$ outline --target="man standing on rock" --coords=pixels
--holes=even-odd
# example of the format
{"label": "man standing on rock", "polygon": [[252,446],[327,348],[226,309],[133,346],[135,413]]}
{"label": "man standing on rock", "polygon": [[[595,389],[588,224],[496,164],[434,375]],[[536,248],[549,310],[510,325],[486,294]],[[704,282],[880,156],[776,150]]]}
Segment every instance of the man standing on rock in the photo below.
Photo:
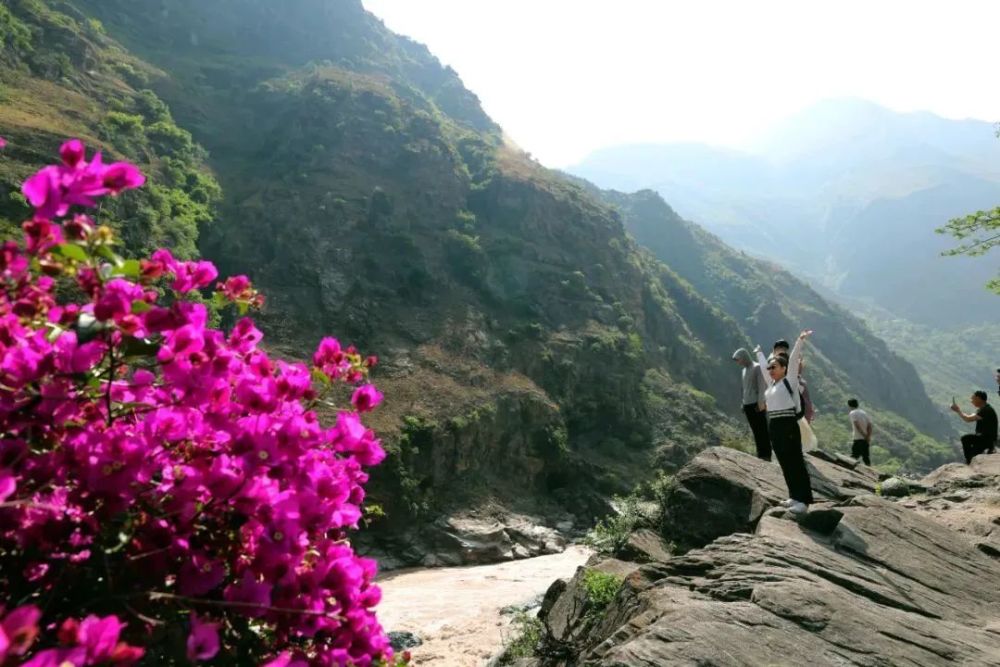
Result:
{"label": "man standing on rock", "polygon": [[998,431],[998,419],[995,410],[988,403],[988,397],[986,391],[978,390],[971,396],[971,402],[976,409],[975,413],[969,414],[963,413],[953,398],[951,410],[957,413],[964,422],[976,422],[975,433],[963,435],[961,441],[967,464],[971,464],[972,459],[977,455],[984,452],[992,454],[995,450]]}
{"label": "man standing on rock", "polygon": [[749,350],[740,347],[731,358],[742,367],[742,408],[752,431],[755,443],[757,457],[766,461],[772,461],[772,450],[768,433],[765,394],[767,386],[760,364],[754,362]]}
{"label": "man standing on rock", "polygon": [[852,425],[853,439],[851,455],[854,459],[862,459],[866,465],[871,466],[870,455],[870,445],[873,426],[870,418],[864,410],[860,409],[858,400],[853,398],[848,400],[848,405],[851,409],[849,416]]}

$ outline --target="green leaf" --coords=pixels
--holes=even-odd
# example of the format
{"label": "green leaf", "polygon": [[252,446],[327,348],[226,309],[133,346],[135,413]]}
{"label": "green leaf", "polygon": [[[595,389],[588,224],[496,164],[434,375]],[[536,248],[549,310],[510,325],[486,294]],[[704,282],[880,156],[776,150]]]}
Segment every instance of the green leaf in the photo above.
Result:
{"label": "green leaf", "polygon": [[311,374],[313,381],[318,382],[324,385],[330,385],[331,381],[329,377],[318,368],[312,368]]}
{"label": "green leaf", "polygon": [[46,339],[49,343],[53,343],[66,331],[62,327],[56,324],[49,323],[48,326],[50,329],[49,333],[46,335]]}
{"label": "green leaf", "polygon": [[212,301],[216,308],[220,309],[225,307],[228,303],[228,301],[223,293],[217,291],[212,294]]}
{"label": "green leaf", "polygon": [[156,355],[160,348],[159,344],[146,339],[141,339],[132,337],[128,337],[123,340],[121,348],[126,357],[151,357]]}
{"label": "green leaf", "polygon": [[114,275],[120,275],[133,278],[137,278],[140,276],[141,268],[139,261],[134,259],[130,259],[124,261],[114,269]]}
{"label": "green leaf", "polygon": [[138,314],[142,313],[147,312],[153,308],[149,303],[140,300],[132,301],[131,308],[131,312],[134,314]]}
{"label": "green leaf", "polygon": [[60,244],[56,251],[64,257],[81,262],[87,262],[90,258],[90,256],[84,247],[74,243]]}
{"label": "green leaf", "polygon": [[120,266],[124,263],[121,257],[115,254],[108,245],[102,245],[97,248],[97,254],[103,258],[113,263],[116,267]]}

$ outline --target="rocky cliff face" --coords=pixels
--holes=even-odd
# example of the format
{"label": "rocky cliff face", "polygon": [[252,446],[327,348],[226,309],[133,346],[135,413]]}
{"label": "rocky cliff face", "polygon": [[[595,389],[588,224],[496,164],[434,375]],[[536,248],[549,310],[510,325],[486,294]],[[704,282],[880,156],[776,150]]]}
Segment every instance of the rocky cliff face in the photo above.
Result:
{"label": "rocky cliff face", "polygon": [[[1000,566],[991,543],[998,499],[996,457],[981,457],[971,468],[947,466],[913,487],[920,494],[898,503],[871,493],[877,478],[869,469],[834,457],[808,457],[811,476],[822,497],[808,517],[798,521],[773,505],[782,494],[779,468],[730,451],[707,450],[682,471],[668,505],[670,534],[687,552],[644,565],[597,557],[571,581],[552,586],[541,614],[547,631],[541,657],[522,663],[544,665],[662,665],[685,664],[738,665],[996,665],[1000,655]],[[598,614],[588,602],[588,569],[618,576],[623,580],[612,601]]]}

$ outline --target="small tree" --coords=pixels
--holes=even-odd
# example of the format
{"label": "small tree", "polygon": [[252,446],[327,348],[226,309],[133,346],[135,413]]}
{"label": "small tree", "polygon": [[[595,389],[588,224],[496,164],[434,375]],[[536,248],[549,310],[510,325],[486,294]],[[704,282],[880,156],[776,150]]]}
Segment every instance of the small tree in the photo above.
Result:
{"label": "small tree", "polygon": [[[935,230],[939,233],[947,233],[962,241],[961,245],[944,253],[952,256],[957,255],[980,256],[1000,244],[1000,207],[985,211],[978,211],[972,214],[950,220],[945,226]],[[1000,277],[987,283],[990,289],[1000,294]]]}
{"label": "small tree", "polygon": [[[214,302],[244,312],[263,301],[243,275],[219,283],[212,263],[178,261],[165,249],[139,261],[118,256],[113,231],[80,212],[104,197],[142,186],[145,178],[128,163],[103,164],[99,154],[87,161],[83,143],[73,140],[61,147],[62,164],[46,167],[26,181],[22,192],[36,212],[24,225],[23,246],[9,240],[0,245],[0,665],[174,664],[210,660],[216,664],[321,665],[371,665],[392,661],[392,651],[373,611],[381,596],[373,581],[377,565],[354,554],[347,535],[361,517],[367,471],[385,457],[379,442],[358,415],[377,406],[382,396],[365,380],[374,362],[328,337],[321,342],[309,366],[272,360],[259,346],[263,335],[249,318],[239,319],[229,332],[213,329],[201,291],[215,287]],[[340,384],[355,385],[351,406],[339,412],[333,425],[322,425],[314,409]]]}

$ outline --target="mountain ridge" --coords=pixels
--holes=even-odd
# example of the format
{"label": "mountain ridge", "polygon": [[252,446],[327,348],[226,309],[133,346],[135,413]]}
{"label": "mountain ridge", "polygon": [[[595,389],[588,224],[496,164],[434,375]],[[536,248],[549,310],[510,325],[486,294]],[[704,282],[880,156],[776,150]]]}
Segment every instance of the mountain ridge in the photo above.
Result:
{"label": "mountain ridge", "polygon": [[[569,171],[603,187],[657,190],[683,214],[736,246],[783,263],[800,274],[837,291],[844,285],[853,286],[844,296],[869,298],[877,305],[920,324],[943,328],[1000,322],[1000,302],[980,301],[974,304],[955,299],[946,287],[979,281],[983,283],[995,276],[996,267],[989,257],[958,260],[939,256],[954,244],[933,232],[950,218],[994,205],[1000,198],[1000,142],[995,141],[990,124],[980,121],[953,121],[925,113],[900,114],[866,102],[840,100],[807,109],[783,125],[755,151],[734,152],[701,145],[630,146],[603,149]],[[900,281],[914,264],[922,267],[918,284],[886,286],[870,277],[873,269]],[[907,243],[907,257],[896,252]]]}

